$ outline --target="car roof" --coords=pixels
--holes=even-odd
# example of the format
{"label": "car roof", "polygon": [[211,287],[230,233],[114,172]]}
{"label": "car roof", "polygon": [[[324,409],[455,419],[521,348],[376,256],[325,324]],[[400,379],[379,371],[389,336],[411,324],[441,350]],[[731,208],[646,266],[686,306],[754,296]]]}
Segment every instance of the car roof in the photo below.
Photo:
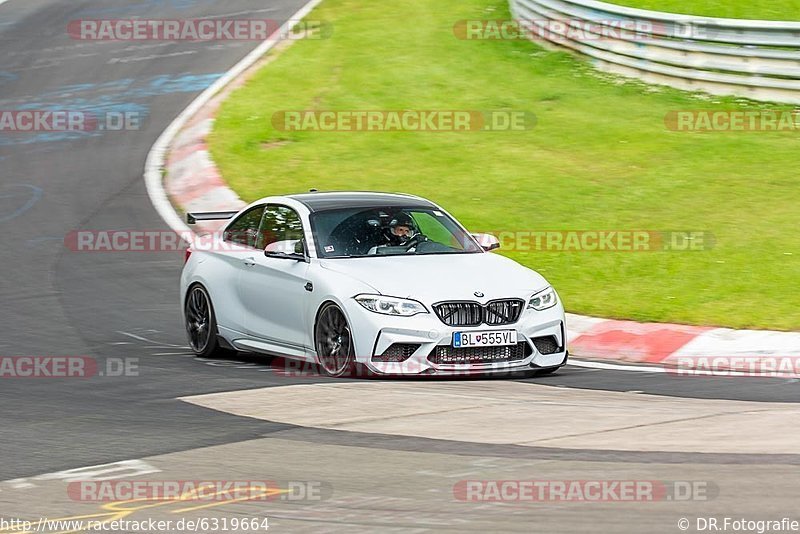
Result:
{"label": "car roof", "polygon": [[437,209],[437,205],[425,199],[411,195],[394,193],[347,191],[338,191],[334,192],[312,192],[285,196],[303,204],[312,212],[344,208],[400,207],[405,208]]}

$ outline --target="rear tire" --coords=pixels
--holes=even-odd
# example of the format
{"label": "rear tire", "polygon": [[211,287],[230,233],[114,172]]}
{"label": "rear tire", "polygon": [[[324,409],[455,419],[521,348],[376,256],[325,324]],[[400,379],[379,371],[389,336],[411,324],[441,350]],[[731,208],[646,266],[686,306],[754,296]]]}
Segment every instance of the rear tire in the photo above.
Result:
{"label": "rear tire", "polygon": [[327,375],[333,377],[341,377],[350,376],[355,370],[355,354],[352,332],[343,311],[334,303],[327,303],[320,309],[315,326],[315,346],[322,371]]}
{"label": "rear tire", "polygon": [[190,348],[196,356],[206,358],[223,358],[232,356],[236,352],[221,347],[218,337],[218,332],[216,320],[210,297],[204,287],[198,284],[191,287],[187,295],[184,310],[184,319]]}

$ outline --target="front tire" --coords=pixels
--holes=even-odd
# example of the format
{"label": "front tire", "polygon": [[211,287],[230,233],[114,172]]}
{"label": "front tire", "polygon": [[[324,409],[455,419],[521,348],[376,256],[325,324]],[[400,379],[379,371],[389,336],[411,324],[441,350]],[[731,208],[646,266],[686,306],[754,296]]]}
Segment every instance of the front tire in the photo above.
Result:
{"label": "front tire", "polygon": [[219,343],[217,325],[211,300],[205,288],[200,285],[194,285],[188,292],[184,309],[185,324],[190,348],[196,356],[206,358],[220,358],[230,356],[232,352],[222,348]]}
{"label": "front tire", "polygon": [[352,332],[343,311],[334,303],[327,303],[320,309],[315,326],[315,346],[321,367],[325,374],[332,377],[350,376],[355,368],[355,357],[354,344]]}

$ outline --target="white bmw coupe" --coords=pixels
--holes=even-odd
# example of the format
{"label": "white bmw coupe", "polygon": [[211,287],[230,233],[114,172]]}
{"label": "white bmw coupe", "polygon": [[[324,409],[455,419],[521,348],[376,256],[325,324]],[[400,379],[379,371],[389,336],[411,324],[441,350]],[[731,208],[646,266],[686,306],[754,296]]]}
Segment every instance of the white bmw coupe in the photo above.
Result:
{"label": "white bmw coupe", "polygon": [[540,274],[491,251],[501,246],[495,236],[469,233],[441,207],[423,198],[408,195],[366,192],[312,192],[302,194],[262,198],[238,212],[188,214],[189,223],[214,219],[231,219],[221,232],[191,243],[181,278],[181,299],[190,346],[195,354],[205,357],[221,356],[232,350],[255,352],[314,363],[330,376],[347,376],[359,369],[386,375],[460,375],[520,372],[551,373],[567,362],[565,314],[557,293]]}

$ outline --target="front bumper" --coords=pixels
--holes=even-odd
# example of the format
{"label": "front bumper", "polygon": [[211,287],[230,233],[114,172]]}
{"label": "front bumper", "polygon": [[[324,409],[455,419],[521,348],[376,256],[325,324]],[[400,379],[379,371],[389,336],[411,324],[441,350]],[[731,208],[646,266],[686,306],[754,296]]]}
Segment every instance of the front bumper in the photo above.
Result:
{"label": "front bumper", "polygon": [[[559,304],[546,311],[524,310],[517,323],[500,326],[454,327],[447,326],[433,313],[421,314],[411,317],[394,317],[369,312],[354,302],[347,310],[355,337],[356,360],[374,373],[392,375],[445,375],[454,376],[513,373],[522,371],[558,367],[566,363],[566,325],[563,307]],[[452,349],[454,332],[463,332],[516,329],[519,348],[511,360],[502,358],[498,361],[444,363],[437,358],[438,347],[448,347],[447,354],[455,355],[464,349]],[[382,361],[381,356],[393,345],[411,346],[411,351],[402,356],[403,361]],[[555,347],[550,347],[543,353],[538,350],[534,339],[552,337]]]}

